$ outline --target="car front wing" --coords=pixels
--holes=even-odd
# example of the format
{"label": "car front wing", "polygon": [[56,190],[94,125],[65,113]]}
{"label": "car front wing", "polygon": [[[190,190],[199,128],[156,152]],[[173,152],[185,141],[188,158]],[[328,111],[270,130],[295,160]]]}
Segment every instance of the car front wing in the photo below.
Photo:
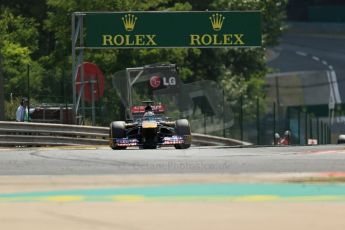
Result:
{"label": "car front wing", "polygon": [[[113,146],[126,147],[136,146],[140,146],[142,145],[137,138],[113,138],[111,141],[113,142]],[[187,138],[182,136],[174,135],[175,136],[168,137],[164,137],[162,141],[157,143],[158,146],[166,146],[180,144],[184,144],[188,142],[188,136]]]}

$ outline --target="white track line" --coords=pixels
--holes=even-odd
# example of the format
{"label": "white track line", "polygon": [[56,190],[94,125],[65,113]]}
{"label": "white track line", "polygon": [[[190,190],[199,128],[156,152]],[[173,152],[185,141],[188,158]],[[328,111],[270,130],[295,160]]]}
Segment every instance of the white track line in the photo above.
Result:
{"label": "white track line", "polygon": [[[330,71],[327,71],[327,77],[329,82],[330,88],[330,101],[334,101],[335,104],[341,103],[341,99],[336,74],[332,65],[328,65],[327,61],[323,60],[316,56],[312,56],[312,59],[316,61],[321,61],[322,64],[328,67]],[[296,51],[296,54],[302,56],[307,56],[308,54],[304,52],[300,51]]]}
{"label": "white track line", "polygon": [[316,57],[317,56],[312,56],[312,59],[316,61],[320,61],[320,58]]}
{"label": "white track line", "polygon": [[307,56],[307,53],[299,51],[297,51],[296,54],[302,56]]}

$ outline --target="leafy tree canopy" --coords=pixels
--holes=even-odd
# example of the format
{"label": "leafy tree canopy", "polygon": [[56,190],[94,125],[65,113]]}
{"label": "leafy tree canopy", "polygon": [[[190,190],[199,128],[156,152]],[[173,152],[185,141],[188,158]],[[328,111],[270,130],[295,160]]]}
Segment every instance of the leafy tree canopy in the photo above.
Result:
{"label": "leafy tree canopy", "polygon": [[[178,11],[191,10],[261,10],[263,22],[263,47],[254,49],[232,49],[228,48],[216,49],[148,49],[104,50],[94,50],[90,52],[85,52],[85,60],[97,63],[107,76],[127,67],[138,66],[159,62],[167,62],[179,64],[182,79],[186,82],[208,79],[217,81],[224,87],[228,100],[237,100],[240,93],[244,93],[250,100],[258,96],[263,97],[262,87],[265,75],[268,71],[265,62],[265,48],[277,44],[278,39],[282,32],[287,0],[268,0],[264,1],[254,0],[176,0],[147,0],[143,1],[131,0],[41,0],[36,2],[15,0],[10,1],[4,0],[0,9],[0,50],[3,57],[3,64],[6,96],[13,92],[19,95],[25,95],[26,89],[26,73],[27,65],[30,64],[30,76],[32,96],[39,100],[46,102],[63,102],[63,96],[67,95],[70,102],[72,97],[71,80],[71,13],[78,11],[136,11],[159,10]],[[107,77],[106,92],[105,96],[99,104],[107,109],[110,120],[120,116],[120,109],[114,106],[114,92],[110,89],[111,79]]]}

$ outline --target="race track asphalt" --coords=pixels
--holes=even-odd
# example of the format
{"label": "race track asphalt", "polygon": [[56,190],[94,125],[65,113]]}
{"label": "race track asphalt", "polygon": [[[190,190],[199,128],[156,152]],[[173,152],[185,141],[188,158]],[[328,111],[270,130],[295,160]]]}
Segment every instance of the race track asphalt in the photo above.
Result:
{"label": "race track asphalt", "polygon": [[45,148],[24,148],[0,149],[0,175],[91,175],[134,174],[177,174],[196,173],[200,174],[225,173],[233,174],[248,173],[293,173],[316,172],[345,172],[345,146],[337,145],[324,146],[281,147],[247,148],[195,147],[185,150],[176,150],[172,148],[165,148],[153,150],[143,150],[133,149],[114,151],[107,147]]}

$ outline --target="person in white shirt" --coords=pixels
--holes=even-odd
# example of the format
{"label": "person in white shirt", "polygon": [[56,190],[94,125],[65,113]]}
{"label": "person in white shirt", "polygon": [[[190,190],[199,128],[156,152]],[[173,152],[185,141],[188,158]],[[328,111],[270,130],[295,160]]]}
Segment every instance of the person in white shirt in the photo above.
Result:
{"label": "person in white shirt", "polygon": [[16,113],[16,121],[19,122],[24,122],[25,112],[25,108],[27,104],[27,100],[26,99],[22,99],[19,106],[18,107]]}

